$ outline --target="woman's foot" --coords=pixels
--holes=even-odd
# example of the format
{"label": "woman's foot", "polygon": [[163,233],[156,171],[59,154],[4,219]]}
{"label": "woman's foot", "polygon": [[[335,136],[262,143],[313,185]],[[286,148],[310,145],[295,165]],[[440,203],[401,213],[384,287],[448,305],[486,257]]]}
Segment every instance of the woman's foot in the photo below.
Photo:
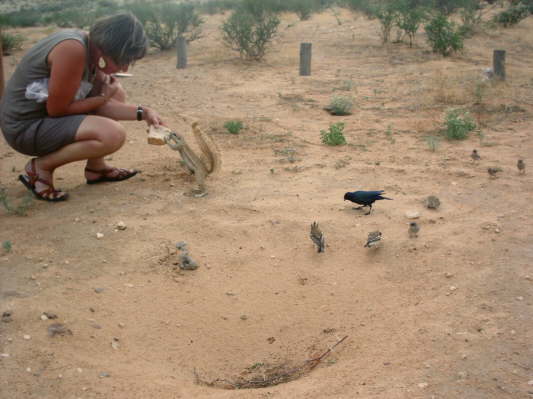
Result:
{"label": "woman's foot", "polygon": [[19,175],[19,180],[35,195],[37,199],[53,202],[63,201],[68,198],[68,194],[60,190],[56,190],[53,185],[53,173],[49,171],[39,168],[37,158],[33,158],[25,167],[26,175]]}
{"label": "woman's foot", "polygon": [[105,166],[106,167],[95,169],[85,167],[85,176],[87,180],[87,184],[94,184],[106,182],[116,182],[125,180],[130,178],[136,175],[139,171],[132,169],[127,169]]}

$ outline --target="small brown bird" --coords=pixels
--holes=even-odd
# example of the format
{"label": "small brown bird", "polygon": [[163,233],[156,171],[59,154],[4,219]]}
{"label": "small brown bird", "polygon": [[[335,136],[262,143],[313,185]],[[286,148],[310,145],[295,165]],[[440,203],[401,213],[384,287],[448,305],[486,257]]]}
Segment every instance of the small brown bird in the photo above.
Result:
{"label": "small brown bird", "polygon": [[502,170],[502,168],[498,167],[489,167],[487,170],[490,176],[494,178],[497,177],[497,173],[501,172]]}
{"label": "small brown bird", "polygon": [[481,158],[477,150],[475,149],[474,148],[471,154],[471,157],[473,161],[479,161]]}
{"label": "small brown bird", "polygon": [[320,230],[317,222],[313,222],[311,225],[310,237],[313,242],[317,247],[319,253],[325,251],[325,239],[322,232]]}
{"label": "small brown bird", "polygon": [[420,227],[419,226],[416,222],[410,222],[408,231],[409,235],[410,238],[414,238],[418,237],[418,232],[420,231]]}
{"label": "small brown bird", "polygon": [[525,174],[525,162],[521,159],[520,158],[517,162],[517,167],[520,174]]}
{"label": "small brown bird", "polygon": [[382,234],[380,231],[373,231],[368,234],[368,235],[367,241],[364,247],[373,248],[379,248],[381,244],[381,240]]}

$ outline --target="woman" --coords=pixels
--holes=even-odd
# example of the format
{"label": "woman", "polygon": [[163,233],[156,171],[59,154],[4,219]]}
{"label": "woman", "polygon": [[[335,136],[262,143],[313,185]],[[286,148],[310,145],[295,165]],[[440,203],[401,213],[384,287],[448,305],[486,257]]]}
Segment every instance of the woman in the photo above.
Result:
{"label": "woman", "polygon": [[[86,160],[85,175],[88,184],[122,181],[135,175],[138,171],[112,167],[105,163],[104,157],[120,149],[125,142],[126,132],[118,120],[144,120],[149,125],[160,125],[162,121],[157,113],[150,108],[125,103],[125,94],[113,74],[127,71],[130,65],[146,54],[148,43],[143,27],[133,15],[125,13],[98,20],[88,33],[76,30],[62,30],[36,43],[23,58],[7,84],[2,100],[0,115],[0,125],[8,144],[20,153],[37,157],[30,160],[25,167],[26,175],[20,175],[18,179],[39,199],[49,201],[63,201],[68,198],[68,194],[53,187],[53,174],[56,168],[71,162]],[[48,98],[43,102],[38,102],[25,92],[29,85],[47,78]]]}

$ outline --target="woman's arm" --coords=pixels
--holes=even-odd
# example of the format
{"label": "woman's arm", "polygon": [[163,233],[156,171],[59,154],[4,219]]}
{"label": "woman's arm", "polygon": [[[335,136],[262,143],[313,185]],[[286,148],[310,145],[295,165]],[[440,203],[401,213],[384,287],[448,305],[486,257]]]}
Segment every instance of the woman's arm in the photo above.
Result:
{"label": "woman's arm", "polygon": [[47,111],[50,116],[54,117],[77,114],[89,113],[96,110],[103,105],[113,96],[114,92],[112,87],[104,87],[103,95],[92,97],[77,101],[73,100],[80,85],[86,62],[86,50],[84,46],[76,40],[66,40],[57,44],[48,56],[48,61],[51,71],[48,90],[49,94],[47,102]]}

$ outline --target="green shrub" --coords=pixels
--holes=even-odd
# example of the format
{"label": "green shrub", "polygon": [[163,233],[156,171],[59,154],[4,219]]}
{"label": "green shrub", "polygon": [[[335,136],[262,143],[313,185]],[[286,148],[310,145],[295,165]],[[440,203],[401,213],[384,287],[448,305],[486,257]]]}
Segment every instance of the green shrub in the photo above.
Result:
{"label": "green shrub", "polygon": [[427,17],[426,9],[422,7],[413,7],[410,0],[400,0],[397,4],[396,26],[409,37],[409,45],[411,48],[414,41],[414,38],[421,24]]}
{"label": "green shrub", "polygon": [[189,3],[173,3],[163,2],[147,3],[143,1],[138,1],[130,5],[130,9],[144,26],[146,33],[152,44],[162,50],[167,50],[174,47],[178,37],[185,37],[188,42],[198,39],[201,34],[201,25],[203,21],[196,12],[194,5]]}
{"label": "green shrub", "polygon": [[476,125],[472,118],[467,111],[459,109],[453,109],[448,111],[447,112],[445,118],[445,128],[444,133],[447,139],[452,140],[462,140],[467,138],[470,132],[476,128]]}
{"label": "green shrub", "polygon": [[374,9],[371,2],[368,0],[341,0],[341,4],[349,9],[353,12],[360,12],[364,14],[371,19],[375,17]]}
{"label": "green shrub", "polygon": [[277,32],[280,21],[276,15],[259,2],[255,5],[249,2],[242,7],[234,11],[228,19],[223,24],[221,28],[224,43],[234,51],[238,51],[241,58],[258,61],[262,59],[265,55],[267,47]]}
{"label": "green shrub", "polygon": [[19,11],[13,12],[2,15],[2,25],[14,27],[31,27],[38,26],[41,22],[42,14],[32,9],[22,9]]}
{"label": "green shrub", "polygon": [[320,130],[322,144],[323,143],[332,146],[343,145],[347,144],[343,132],[344,131],[345,123],[340,122],[330,125],[328,130]]}
{"label": "green shrub", "polygon": [[238,134],[240,131],[244,126],[242,122],[238,120],[230,120],[232,121],[227,121],[224,125],[228,132],[232,134]]}
{"label": "green shrub", "polygon": [[12,34],[8,32],[2,31],[0,32],[2,43],[2,50],[4,55],[9,55],[15,50],[19,50],[21,47],[25,39],[22,35],[18,34]]}
{"label": "green shrub", "polygon": [[498,14],[494,16],[494,21],[497,23],[502,25],[506,27],[517,24],[524,19],[530,14],[530,10],[528,6],[524,4],[520,3],[519,4],[510,6],[507,10],[503,11]]}
{"label": "green shrub", "polygon": [[48,16],[43,17],[44,23],[49,24],[55,24],[61,28],[75,28],[82,29],[90,27],[95,20],[96,16],[95,10],[86,9],[82,10],[74,9],[69,9],[49,14]]}
{"label": "green shrub", "polygon": [[319,11],[322,7],[319,1],[315,0],[286,0],[286,4],[288,11],[296,13],[300,20],[308,20],[314,12]]}
{"label": "green shrub", "polygon": [[11,252],[12,248],[12,244],[11,241],[7,240],[2,242],[2,246],[4,253],[8,253]]}
{"label": "green shrub", "polygon": [[381,25],[382,43],[388,43],[390,39],[390,33],[397,19],[397,11],[396,4],[392,1],[385,1],[377,4],[374,9],[374,15],[379,21]]}
{"label": "green shrub", "polygon": [[32,194],[28,192],[24,198],[20,202],[18,205],[13,205],[9,199],[7,194],[7,190],[3,187],[0,187],[0,202],[9,214],[14,214],[20,216],[25,216],[27,212],[33,201]]}
{"label": "green shrub", "polygon": [[451,22],[442,14],[437,14],[425,27],[425,29],[428,41],[432,47],[433,51],[442,55],[447,56],[454,52],[461,50],[463,47],[463,38],[455,24]]}
{"label": "green shrub", "polygon": [[330,114],[335,115],[350,115],[353,107],[353,102],[352,98],[343,96],[333,96],[331,100],[329,105],[325,108]]}

